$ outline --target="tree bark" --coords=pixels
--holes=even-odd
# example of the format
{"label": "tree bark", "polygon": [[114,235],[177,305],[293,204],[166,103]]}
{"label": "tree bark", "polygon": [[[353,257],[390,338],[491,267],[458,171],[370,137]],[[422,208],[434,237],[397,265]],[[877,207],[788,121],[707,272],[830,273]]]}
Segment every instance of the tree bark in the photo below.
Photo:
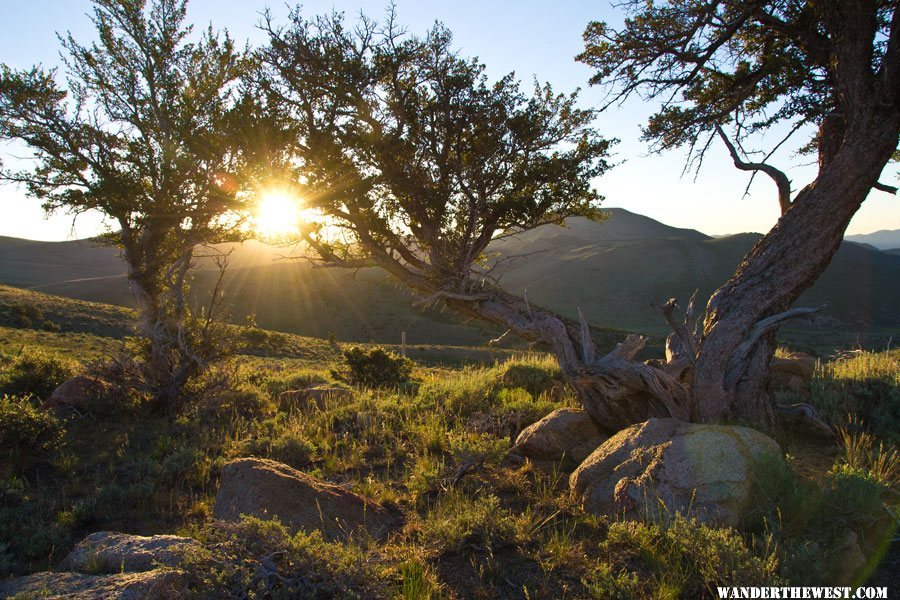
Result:
{"label": "tree bark", "polygon": [[873,112],[850,123],[841,144],[834,141],[834,122],[825,120],[822,138],[828,140],[819,174],[816,180],[801,191],[773,229],[761,239],[744,259],[733,277],[713,295],[708,303],[700,349],[692,377],[692,420],[700,422],[719,422],[732,419],[744,420],[765,429],[771,428],[775,418],[773,406],[765,390],[769,362],[774,350],[774,330],[762,335],[749,352],[735,353],[760,321],[787,310],[802,292],[812,285],[826,268],[840,245],[845,229],[874,185],[896,146],[900,127],[900,118],[891,111]]}

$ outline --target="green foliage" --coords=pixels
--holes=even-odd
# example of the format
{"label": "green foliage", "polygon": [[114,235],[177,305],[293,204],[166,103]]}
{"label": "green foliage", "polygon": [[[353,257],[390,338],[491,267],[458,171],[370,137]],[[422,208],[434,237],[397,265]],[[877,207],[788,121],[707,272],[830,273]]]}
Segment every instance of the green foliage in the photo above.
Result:
{"label": "green foliage", "polygon": [[292,535],[277,521],[266,521],[246,516],[237,524],[212,521],[194,532],[197,538],[215,551],[203,550],[188,554],[183,565],[189,574],[189,581],[192,597],[205,598],[237,597],[254,599],[259,598],[335,597],[347,598],[385,597],[386,585],[367,559],[363,548],[350,544],[324,542],[320,531]]}
{"label": "green foliage", "polygon": [[50,413],[39,411],[28,398],[4,395],[0,399],[0,455],[7,457],[14,469],[19,470],[26,464],[46,457],[49,453],[57,450],[62,446],[64,429],[58,419]]}
{"label": "green foliage", "polygon": [[840,427],[855,429],[860,425],[853,421],[865,423],[865,427],[877,437],[890,444],[900,443],[900,349],[884,352],[855,352],[824,365],[816,374],[811,384],[811,402],[829,422]]}
{"label": "green foliage", "polygon": [[[610,105],[636,93],[652,98],[677,99],[666,103],[651,119],[643,134],[661,150],[688,144],[692,151],[702,152],[700,137],[714,127],[734,120],[741,136],[764,130],[782,121],[819,124],[831,110],[849,110],[839,89],[852,84],[853,77],[872,77],[895,48],[888,48],[877,40],[891,36],[891,6],[879,4],[871,17],[833,7],[823,8],[808,2],[790,3],[764,2],[750,12],[745,3],[737,0],[718,2],[677,0],[661,5],[633,1],[622,4],[630,16],[618,30],[602,22],[591,22],[585,33],[585,50],[578,58],[596,71],[590,82],[607,86],[611,90]],[[831,57],[840,55],[845,45],[867,47],[870,54],[854,67],[856,75],[837,67]],[[866,26],[851,39],[840,34],[855,19],[865,19]],[[868,93],[865,101],[877,102]],[[809,142],[814,149],[818,140]]]}
{"label": "green foliage", "polygon": [[76,374],[75,363],[40,348],[25,348],[0,373],[0,393],[19,396],[32,395],[40,399],[46,399],[61,384]]}
{"label": "green foliage", "polygon": [[404,600],[430,600],[436,597],[440,597],[437,587],[433,580],[433,577],[428,566],[417,560],[413,560],[403,564],[400,570],[400,574],[402,578],[400,593],[400,597]]}
{"label": "green foliage", "polygon": [[497,496],[487,495],[473,498],[455,489],[442,497],[435,506],[426,516],[422,524],[422,534],[426,544],[442,549],[460,552],[467,548],[476,548],[491,549],[515,539],[518,530],[516,517],[501,507]]}
{"label": "green foliage", "polygon": [[877,442],[873,435],[862,429],[860,423],[860,428],[854,429],[839,428],[840,441],[843,454],[842,459],[845,466],[854,471],[866,473],[873,479],[887,487],[896,487],[900,481],[900,455],[895,447],[887,446],[882,442]]}
{"label": "green foliage", "polygon": [[55,332],[59,332],[61,328],[58,324],[53,321],[46,318],[40,306],[32,304],[20,303],[17,303],[6,306],[0,305],[0,314],[4,320],[9,320],[15,327],[26,328],[39,328],[45,331]]}
{"label": "green foliage", "polygon": [[396,388],[408,382],[412,371],[412,362],[405,358],[379,347],[372,348],[367,350],[360,347],[353,347],[343,351],[344,360],[347,370],[347,379],[351,384],[377,388]]}
{"label": "green foliage", "polygon": [[590,125],[595,113],[577,108],[575,95],[555,94],[549,85],[536,85],[531,93],[523,92],[512,74],[492,83],[478,60],[464,59],[453,50],[451,33],[439,24],[421,38],[403,33],[391,15],[385,25],[366,18],[349,27],[340,14],[306,19],[295,9],[284,28],[268,21],[269,45],[260,52],[262,67],[259,92],[287,126],[290,141],[283,162],[300,194],[312,202],[310,207],[346,227],[353,239],[341,240],[316,223],[304,231],[314,250],[325,263],[353,266],[374,262],[413,287],[468,292],[464,283],[487,257],[484,252],[495,233],[513,228],[529,229],[577,214],[599,219],[599,196],[589,181],[606,170],[609,144]]}
{"label": "green foliage", "polygon": [[634,522],[616,522],[610,526],[607,539],[602,542],[608,552],[626,554],[640,560],[648,569],[654,597],[700,597],[706,595],[714,596],[717,585],[734,586],[748,585],[763,586],[784,584],[777,571],[778,563],[775,556],[770,554],[757,555],[738,533],[726,528],[721,529],[710,527],[676,513],[673,518],[657,524]]}

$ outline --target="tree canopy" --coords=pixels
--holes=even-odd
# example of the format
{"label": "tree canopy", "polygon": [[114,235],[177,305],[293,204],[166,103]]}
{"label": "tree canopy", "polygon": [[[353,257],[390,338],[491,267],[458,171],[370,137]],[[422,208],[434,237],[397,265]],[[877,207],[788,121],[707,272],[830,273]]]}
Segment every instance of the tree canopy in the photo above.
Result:
{"label": "tree canopy", "polygon": [[166,379],[187,364],[195,364],[197,348],[187,349],[183,328],[188,309],[185,299],[186,278],[197,246],[242,236],[240,225],[245,210],[241,176],[246,154],[241,120],[234,115],[236,86],[248,63],[229,37],[208,30],[193,39],[191,27],[185,23],[186,0],[95,0],[92,18],[99,40],[83,46],[70,35],[60,38],[64,50],[65,86],[56,72],[37,67],[22,71],[0,66],[0,138],[24,143],[34,154],[30,168],[2,172],[3,179],[24,184],[30,195],[43,199],[47,211],[62,210],[77,214],[96,208],[115,223],[108,239],[121,247],[129,269],[129,279],[142,312],[142,330],[153,342],[157,376]]}
{"label": "tree canopy", "polygon": [[325,263],[350,267],[378,264],[420,290],[460,291],[495,236],[581,215],[596,218],[600,198],[590,181],[606,169],[609,143],[590,126],[595,111],[578,108],[576,95],[556,94],[548,84],[535,84],[531,94],[524,92],[512,74],[491,83],[478,60],[461,58],[453,51],[451,32],[438,24],[422,38],[398,29],[391,14],[383,26],[367,18],[349,26],[340,14],[306,19],[295,9],[285,27],[266,22],[271,44],[260,51],[259,90],[266,104],[290,130],[291,143],[285,150],[293,165],[293,180],[306,203],[322,213],[331,226],[310,228],[306,239]]}
{"label": "tree canopy", "polygon": [[[643,135],[658,151],[688,144],[692,150],[703,151],[713,139],[714,127],[732,125],[737,140],[782,122],[790,123],[785,131],[788,136],[811,124],[817,130],[828,114],[842,118],[866,104],[893,103],[898,87],[896,2],[883,1],[811,2],[804,0],[774,1],[770,0],[697,2],[686,0],[651,3],[634,0],[622,3],[629,16],[618,30],[603,22],[591,22],[584,35],[585,50],[578,59],[595,69],[591,82],[608,86],[610,105],[633,94],[662,101],[662,108],[650,118]],[[819,149],[818,133],[809,143],[808,150]]]}

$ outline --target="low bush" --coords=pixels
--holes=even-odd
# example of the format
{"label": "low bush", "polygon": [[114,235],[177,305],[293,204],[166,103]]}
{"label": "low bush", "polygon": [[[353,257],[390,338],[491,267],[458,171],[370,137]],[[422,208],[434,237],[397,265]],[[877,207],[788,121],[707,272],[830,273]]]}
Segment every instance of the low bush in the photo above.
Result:
{"label": "low bush", "polygon": [[453,490],[441,498],[426,516],[422,525],[422,534],[426,545],[447,551],[461,552],[468,548],[490,550],[515,540],[518,529],[516,517],[509,511],[501,507],[499,499],[492,494],[473,498],[458,490]]}
{"label": "low bush", "polygon": [[603,549],[613,555],[638,561],[649,572],[643,584],[651,588],[646,595],[652,597],[679,598],[716,597],[716,586],[779,586],[784,583],[778,572],[778,562],[774,552],[755,552],[736,531],[726,528],[714,528],[675,513],[674,517],[657,524],[637,522],[616,522],[610,526],[607,539],[602,543]]}
{"label": "low bush", "polygon": [[14,358],[10,364],[0,373],[0,393],[18,396],[32,395],[40,399],[46,399],[61,384],[76,375],[76,365],[71,361],[42,349],[27,348]]}
{"label": "low bush", "polygon": [[18,472],[33,462],[45,457],[62,446],[64,429],[58,419],[50,413],[39,411],[29,398],[3,395],[0,399],[0,455],[8,458],[11,471]]}
{"label": "low bush", "polygon": [[267,521],[245,516],[238,524],[213,521],[192,532],[206,547],[187,554],[184,566],[188,574],[191,598],[333,598],[390,597],[388,585],[373,568],[362,548],[356,545],[324,541],[320,531],[292,535],[277,521]]}
{"label": "low bush", "polygon": [[344,376],[350,384],[377,388],[397,388],[409,381],[412,371],[412,362],[407,359],[379,347],[368,350],[358,347],[353,347],[343,351],[344,361],[346,369]]}

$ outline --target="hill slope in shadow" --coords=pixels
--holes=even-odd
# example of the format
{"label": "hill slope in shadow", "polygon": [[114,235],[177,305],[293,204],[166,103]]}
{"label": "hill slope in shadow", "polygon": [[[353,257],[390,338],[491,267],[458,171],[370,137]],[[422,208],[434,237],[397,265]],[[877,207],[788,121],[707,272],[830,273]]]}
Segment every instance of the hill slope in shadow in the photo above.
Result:
{"label": "hill slope in shadow", "polygon": [[[546,226],[493,243],[489,251],[504,258],[502,284],[513,293],[527,293],[530,301],[575,317],[580,306],[592,324],[600,327],[662,333],[666,327],[652,305],[673,297],[685,299],[698,287],[701,300],[730,277],[743,255],[758,241],[758,233],[713,238],[694,230],[674,228],[622,209],[608,209],[609,219],[600,224],[584,219],[569,219],[566,227]],[[414,295],[376,268],[353,273],[335,269],[316,269],[301,261],[279,260],[290,251],[253,242],[234,248],[224,286],[236,322],[254,314],[260,327],[318,337],[334,335],[343,340],[396,342],[405,330],[410,343],[479,344],[499,333],[499,329],[461,320],[455,314],[433,310],[423,313],[413,309]],[[98,247],[86,241],[52,243],[0,238],[0,282],[58,295],[126,306],[132,305],[122,263],[113,249]],[[854,329],[900,326],[900,256],[846,241],[821,279],[797,301],[804,305],[830,304],[827,313],[833,326]],[[198,302],[208,298],[217,274],[203,262],[194,279]]]}

